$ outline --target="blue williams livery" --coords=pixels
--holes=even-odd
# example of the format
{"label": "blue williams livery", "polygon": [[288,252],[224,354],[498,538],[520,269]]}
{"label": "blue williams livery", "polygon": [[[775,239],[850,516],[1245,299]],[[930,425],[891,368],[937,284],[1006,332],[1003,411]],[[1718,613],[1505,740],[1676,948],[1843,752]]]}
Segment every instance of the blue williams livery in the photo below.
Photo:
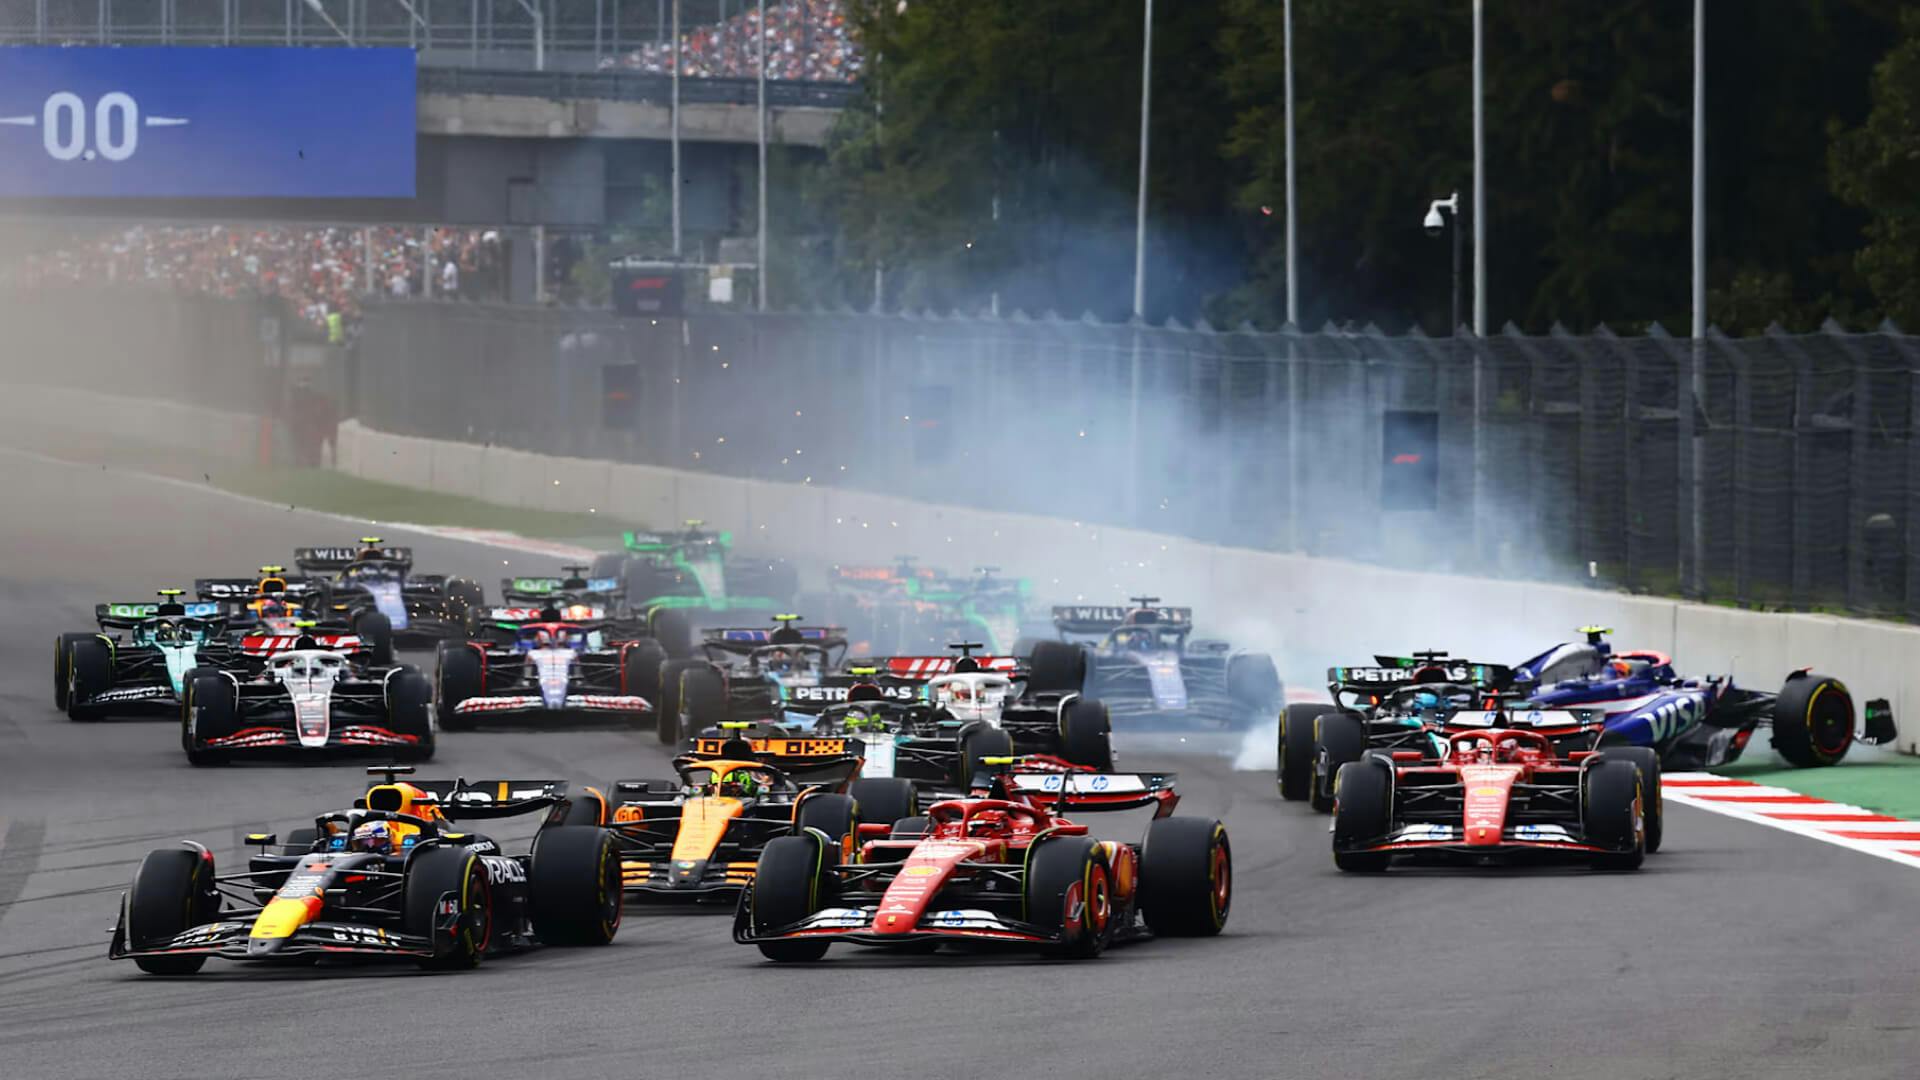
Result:
{"label": "blue williams livery", "polygon": [[1133,597],[1131,607],[1104,605],[1055,606],[1051,615],[1062,640],[1088,642],[1086,684],[1088,695],[1104,701],[1116,719],[1230,726],[1251,723],[1273,715],[1282,700],[1282,686],[1271,658],[1267,654],[1237,651],[1225,641],[1192,638],[1192,608],[1159,606],[1157,597]]}

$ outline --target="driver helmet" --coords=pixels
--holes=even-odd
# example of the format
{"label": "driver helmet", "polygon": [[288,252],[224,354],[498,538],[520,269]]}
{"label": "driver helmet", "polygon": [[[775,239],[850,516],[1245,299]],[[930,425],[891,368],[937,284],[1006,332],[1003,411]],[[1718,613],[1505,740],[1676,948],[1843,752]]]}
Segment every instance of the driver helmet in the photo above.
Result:
{"label": "driver helmet", "polygon": [[1649,662],[1641,659],[1627,659],[1615,658],[1607,662],[1608,674],[1613,677],[1623,679],[1630,678],[1643,671],[1649,666]]}
{"label": "driver helmet", "polygon": [[984,810],[967,819],[968,834],[997,832],[1008,826],[1009,818],[1005,811],[997,810]]}
{"label": "driver helmet", "polygon": [[1412,695],[1412,701],[1415,708],[1421,711],[1440,709],[1442,702],[1440,695],[1430,690],[1419,690]]}
{"label": "driver helmet", "polygon": [[270,618],[284,617],[288,612],[287,604],[276,596],[265,596],[256,603],[257,614],[263,619]]}
{"label": "driver helmet", "polygon": [[349,846],[352,851],[392,854],[395,848],[395,831],[387,821],[381,820],[363,823],[354,829]]}
{"label": "driver helmet", "polygon": [[718,794],[725,796],[749,798],[759,794],[761,786],[752,772],[746,769],[735,769],[728,772],[720,778],[718,785]]}

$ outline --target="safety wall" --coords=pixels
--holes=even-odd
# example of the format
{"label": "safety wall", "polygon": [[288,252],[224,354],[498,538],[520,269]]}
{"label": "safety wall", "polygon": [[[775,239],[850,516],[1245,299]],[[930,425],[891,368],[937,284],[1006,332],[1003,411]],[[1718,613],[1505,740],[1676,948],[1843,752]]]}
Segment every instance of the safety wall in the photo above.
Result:
{"label": "safety wall", "polygon": [[[1114,604],[1143,591],[1195,608],[1202,631],[1275,650],[1293,676],[1370,654],[1436,647],[1504,663],[1523,658],[1589,623],[1612,627],[1620,644],[1671,652],[1688,673],[1731,673],[1741,685],[1771,689],[1792,669],[1806,667],[1844,679],[1859,700],[1887,696],[1899,717],[1913,718],[1920,702],[1920,629],[1891,623],[1816,615],[1753,612],[1567,585],[1457,577],[1207,544],[1165,535],[1022,514],[975,510],[820,486],[748,480],[387,434],[348,421],[340,431],[338,468],[358,476],[540,510],[609,512],[662,525],[694,518],[734,531],[743,548],[821,564],[883,562],[905,553],[955,571],[988,564],[1033,579],[1042,598]],[[1902,749],[1920,753],[1917,722],[1903,729]]]}

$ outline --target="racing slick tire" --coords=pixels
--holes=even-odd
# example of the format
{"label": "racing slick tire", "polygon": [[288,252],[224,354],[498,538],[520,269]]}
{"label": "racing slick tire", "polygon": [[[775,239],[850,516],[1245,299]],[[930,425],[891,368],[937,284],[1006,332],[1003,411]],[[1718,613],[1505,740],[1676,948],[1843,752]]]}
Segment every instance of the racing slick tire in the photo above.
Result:
{"label": "racing slick tire", "polygon": [[389,680],[387,702],[389,725],[395,734],[415,737],[417,741],[409,746],[394,748],[393,759],[399,762],[421,762],[431,760],[436,750],[436,735],[432,708],[433,686],[424,674],[409,666]]}
{"label": "racing slick tire", "polygon": [[213,669],[197,668],[188,672],[184,681],[185,693],[182,704],[181,743],[190,764],[200,766],[225,764],[229,757],[225,751],[207,748],[204,744],[211,739],[233,734],[237,729],[238,712],[235,688],[229,680]]}
{"label": "racing slick tire", "polygon": [[1102,702],[1081,698],[1072,702],[1062,714],[1060,722],[1060,756],[1073,764],[1086,766],[1103,773],[1114,772],[1115,764],[1111,741],[1111,723],[1108,709]]}
{"label": "racing slick tire", "polygon": [[1310,794],[1310,804],[1314,810],[1324,813],[1332,812],[1334,801],[1334,784],[1341,766],[1360,760],[1367,746],[1366,724],[1359,716],[1345,711],[1323,712],[1314,721],[1314,737],[1316,761],[1325,761],[1325,779],[1323,784],[1317,768]]}
{"label": "racing slick tire", "polygon": [[1383,851],[1350,851],[1341,848],[1378,842],[1388,834],[1392,821],[1393,771],[1386,762],[1370,758],[1343,766],[1335,776],[1334,784],[1336,796],[1333,812],[1333,860],[1339,870],[1356,873],[1378,873],[1387,870],[1391,860],[1390,853]]}
{"label": "racing slick tire", "polygon": [[1282,684],[1271,656],[1264,653],[1243,653],[1229,657],[1226,669],[1226,682],[1230,698],[1257,717],[1269,715],[1282,699]]}
{"label": "racing slick tire", "polygon": [[374,610],[363,610],[353,615],[354,634],[359,637],[372,665],[378,667],[392,666],[395,662],[392,623],[385,614]]}
{"label": "racing slick tire", "polygon": [[[415,853],[406,865],[402,902],[403,924],[407,934],[432,940],[435,955],[416,958],[417,965],[428,970],[463,970],[478,967],[491,943],[493,910],[491,883],[483,860],[466,847],[437,845]],[[456,932],[447,939],[435,933],[440,897],[451,893],[456,899],[460,921]]]}
{"label": "racing slick tire", "polygon": [[646,622],[649,636],[658,641],[668,657],[674,659],[688,659],[694,656],[694,634],[691,620],[684,611],[672,608],[654,608],[647,612]]}
{"label": "racing slick tire", "polygon": [[624,646],[620,653],[621,679],[626,693],[636,695],[647,701],[657,711],[654,716],[642,715],[636,718],[643,724],[657,725],[659,721],[658,713],[661,703],[661,671],[668,658],[665,649],[656,640],[646,639]]}
{"label": "racing slick tire", "polygon": [[1228,918],[1232,896],[1232,866],[1230,842],[1225,827],[1218,819],[1176,816],[1154,820],[1149,825],[1140,850],[1138,902],[1145,923],[1156,935],[1178,937],[1212,936],[1221,932]]}
{"label": "racing slick tire", "polygon": [[1286,705],[1279,715],[1277,783],[1279,793],[1285,800],[1304,801],[1309,797],[1314,781],[1314,720],[1331,707],[1323,703],[1295,704]]}
{"label": "racing slick tire", "polygon": [[962,789],[970,789],[975,775],[984,769],[992,772],[992,767],[985,765],[985,758],[1012,756],[1014,752],[1011,736],[1004,730],[993,728],[981,727],[963,735],[961,739],[958,770],[955,780]]}
{"label": "racing slick tire", "polygon": [[1837,764],[1845,757],[1854,739],[1854,706],[1845,684],[1829,676],[1808,673],[1790,676],[1783,685],[1773,706],[1771,722],[1773,749],[1792,765],[1799,767],[1819,767]]}
{"label": "racing slick tire", "polygon": [[[211,855],[188,847],[153,850],[143,859],[134,876],[127,900],[127,944],[135,949],[152,942],[169,940],[191,927],[216,919],[220,902],[212,882],[214,867]],[[208,957],[204,955],[160,955],[133,957],[139,970],[156,975],[189,975],[200,971]]]}
{"label": "racing slick tire", "polygon": [[[757,934],[796,923],[821,909],[832,880],[824,869],[830,854],[816,835],[804,834],[771,839],[761,853],[754,876],[749,914],[752,931]],[[763,956],[776,962],[807,962],[823,959],[831,945],[828,941],[802,938],[755,942]]]}
{"label": "racing slick tire", "polygon": [[481,694],[484,689],[484,659],[477,650],[463,643],[444,641],[437,646],[435,698],[439,724],[442,728],[452,731],[471,729],[474,724],[457,711],[459,704]]}
{"label": "racing slick tire", "polygon": [[[604,795],[595,788],[586,787],[578,795],[571,795],[557,820],[550,819],[546,828],[586,826],[599,827],[605,824],[610,815]],[[541,835],[546,834],[543,828]]]}
{"label": "racing slick tire", "polygon": [[1642,788],[1645,848],[1647,855],[1659,851],[1663,836],[1663,806],[1661,786],[1661,764],[1657,751],[1648,747],[1613,747],[1605,750],[1602,756],[1609,760],[1630,760],[1639,768]]}
{"label": "racing slick tire", "polygon": [[1029,661],[1030,671],[1027,686],[1028,692],[1036,694],[1054,692],[1079,692],[1083,690],[1087,675],[1087,652],[1081,646],[1065,642],[1043,641],[1035,645]]}
{"label": "racing slick tire", "polygon": [[1581,811],[1584,835],[1589,843],[1618,850],[1593,856],[1592,867],[1599,870],[1635,870],[1640,868],[1645,854],[1644,833],[1636,819],[1641,813],[1640,805],[1644,790],[1639,769],[1628,759],[1603,759],[1585,768],[1581,781]]}
{"label": "racing slick tire", "polygon": [[1045,840],[1028,847],[1023,889],[1027,922],[1061,932],[1063,941],[1051,951],[1067,959],[1091,959],[1101,954],[1111,938],[1115,902],[1111,870],[1104,848],[1091,837],[1077,836]]}
{"label": "racing slick tire", "polygon": [[594,826],[562,826],[543,829],[537,837],[528,874],[528,907],[534,933],[545,943],[556,945],[595,946],[610,944],[618,930],[622,919],[624,888],[619,850],[612,833]]}
{"label": "racing slick tire", "polygon": [[57,709],[65,711],[67,707],[70,675],[70,660],[72,644],[77,641],[96,638],[95,634],[88,632],[65,632],[57,636],[54,663],[54,702]]}
{"label": "racing slick tire", "polygon": [[868,824],[890,823],[917,815],[919,808],[918,792],[911,781],[903,778],[888,778],[874,777],[853,780],[848,792],[856,804],[858,821]]}
{"label": "racing slick tire", "polygon": [[809,829],[819,830],[835,845],[841,845],[847,836],[854,834],[859,817],[854,797],[833,793],[824,793],[805,798],[796,809],[794,819],[795,834],[804,834]]}
{"label": "racing slick tire", "polygon": [[656,730],[660,743],[672,746],[700,731],[715,727],[727,719],[727,692],[723,676],[707,662],[699,660],[672,660],[661,668],[662,702],[656,717]]}
{"label": "racing slick tire", "polygon": [[109,646],[96,635],[87,635],[71,642],[67,655],[67,675],[68,681],[65,705],[70,719],[78,721],[94,718],[81,705],[111,688],[113,680],[113,657]]}

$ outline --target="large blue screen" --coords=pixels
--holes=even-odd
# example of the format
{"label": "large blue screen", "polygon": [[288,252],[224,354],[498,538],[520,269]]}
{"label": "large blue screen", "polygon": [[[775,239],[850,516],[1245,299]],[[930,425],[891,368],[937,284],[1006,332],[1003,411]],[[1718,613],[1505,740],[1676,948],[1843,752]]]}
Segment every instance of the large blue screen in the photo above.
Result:
{"label": "large blue screen", "polygon": [[294,48],[62,48],[0,48],[0,197],[268,197],[301,198],[412,197],[415,193],[415,73],[413,52],[405,49]]}

